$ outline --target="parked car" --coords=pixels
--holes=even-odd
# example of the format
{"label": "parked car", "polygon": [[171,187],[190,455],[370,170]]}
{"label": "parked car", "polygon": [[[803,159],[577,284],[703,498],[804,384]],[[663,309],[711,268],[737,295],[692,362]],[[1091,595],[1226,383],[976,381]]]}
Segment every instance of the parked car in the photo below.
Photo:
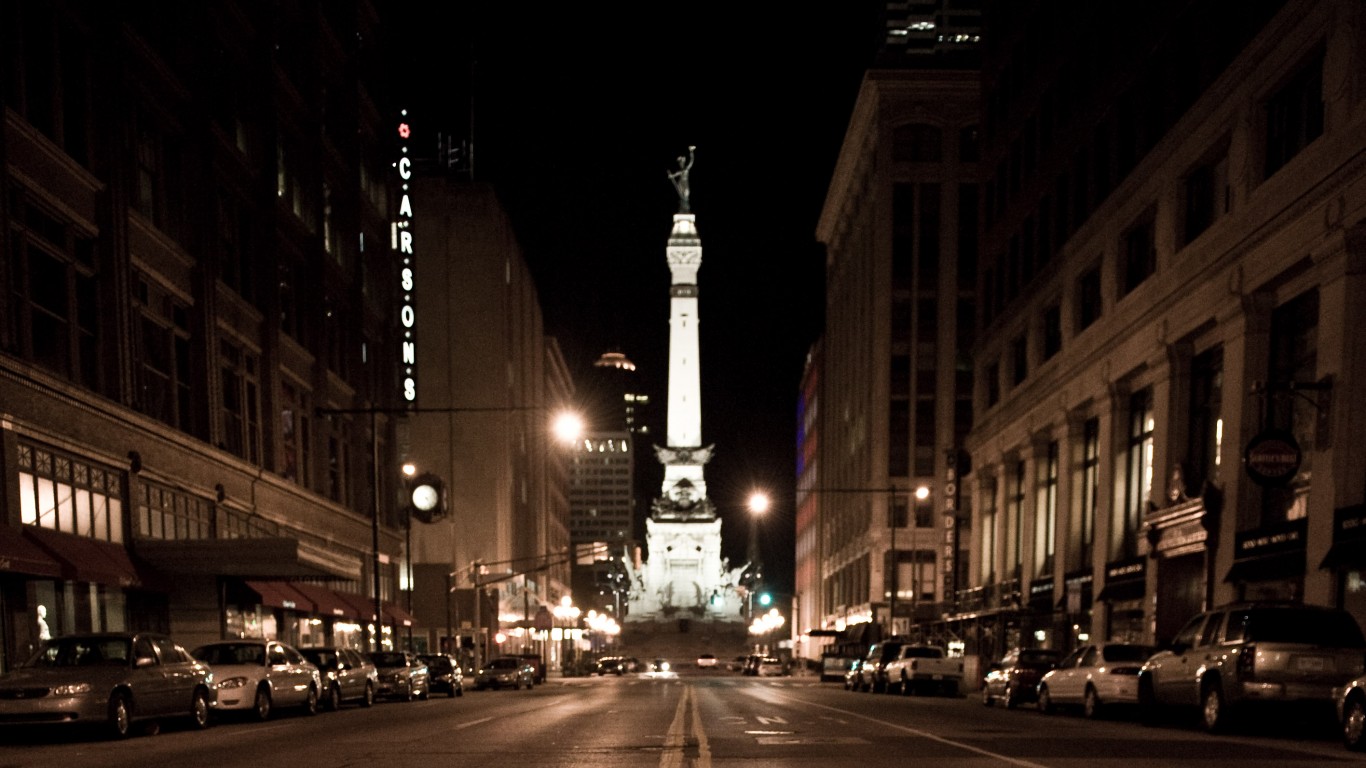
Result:
{"label": "parked car", "polygon": [[267,720],[277,707],[296,707],[311,715],[317,712],[321,689],[321,677],[318,669],[291,646],[276,641],[260,639],[240,639],[214,642],[199,646],[191,654],[213,668],[216,693],[215,711],[249,711],[258,720]]}
{"label": "parked car", "polygon": [[885,692],[887,685],[887,679],[885,674],[884,665],[897,657],[904,642],[899,640],[888,640],[871,645],[859,669],[858,685],[855,690],[878,692]]}
{"label": "parked car", "polygon": [[1117,642],[1102,642],[1082,645],[1060,661],[1056,667],[1045,674],[1039,684],[1037,697],[1038,709],[1045,714],[1060,706],[1080,706],[1085,716],[1089,718],[1097,717],[1102,709],[1117,705],[1136,705],[1138,701],[1138,674],[1144,662],[1157,651],[1155,647],[1141,644]]}
{"label": "parked car", "polygon": [[207,727],[214,694],[212,670],[166,636],[152,633],[71,634],[45,641],[28,660],[0,678],[0,725],[66,724],[103,726],[109,735],[119,738],[129,736],[135,722],[184,717],[196,728]]}
{"label": "parked car", "polygon": [[301,654],[318,668],[323,684],[323,693],[321,701],[325,709],[336,711],[343,702],[354,701],[367,708],[373,705],[379,686],[377,669],[368,657],[353,649],[328,646],[298,648]]}
{"label": "parked car", "polygon": [[863,662],[863,658],[857,658],[852,660],[844,676],[843,682],[845,690],[854,691],[861,690],[861,685],[862,673],[861,669]]}
{"label": "parked car", "polygon": [[737,656],[727,662],[727,670],[731,672],[739,672],[745,675],[748,656]]}
{"label": "parked car", "polygon": [[701,669],[709,669],[717,667],[718,663],[718,659],[714,654],[708,653],[702,653],[697,659],[696,666]]}
{"label": "parked car", "polygon": [[487,688],[497,689],[507,687],[515,689],[532,688],[534,684],[534,671],[531,665],[521,658],[514,656],[505,656],[493,659],[480,668],[475,677],[475,689],[480,690]]}
{"label": "parked car", "polygon": [[376,694],[382,697],[395,698],[410,701],[430,698],[430,681],[428,668],[415,654],[405,651],[378,651],[369,653],[369,658],[377,667],[379,687]]}
{"label": "parked car", "polygon": [[1278,703],[1300,706],[1324,706],[1333,704],[1333,689],[1342,687],[1362,673],[1366,640],[1356,619],[1346,610],[1293,603],[1238,603],[1197,614],[1178,632],[1168,647],[1151,657],[1139,671],[1139,703],[1145,719],[1153,719],[1161,707],[1182,706],[1197,707],[1203,727],[1211,732],[1226,729],[1240,707]]}
{"label": "parked car", "polygon": [[763,656],[759,654],[752,654],[744,658],[741,670],[741,674],[747,676],[757,676],[759,666]]}
{"label": "parked car", "polygon": [[1352,751],[1366,750],[1366,675],[1356,677],[1346,685],[1334,690],[1334,698],[1338,721],[1345,746]]}
{"label": "parked car", "polygon": [[1037,688],[1043,676],[1057,665],[1063,656],[1060,651],[1049,649],[1016,649],[1006,654],[1000,661],[990,665],[988,673],[983,680],[982,695],[983,704],[990,707],[998,697],[1004,702],[1007,708],[1013,708],[1025,702],[1034,702],[1037,697]]}
{"label": "parked car", "polygon": [[423,654],[418,657],[427,665],[431,690],[445,692],[450,697],[463,696],[463,672],[455,658],[447,654]]}
{"label": "parked car", "polygon": [[938,692],[948,696],[957,697],[964,673],[964,663],[962,657],[949,657],[945,649],[937,646],[907,643],[901,646],[897,656],[883,665],[883,676],[886,680],[885,690],[890,693],[897,692],[907,696],[920,691]]}
{"label": "parked car", "polygon": [[769,656],[760,657],[756,672],[756,676],[785,676],[787,673],[786,665],[778,658]]}
{"label": "parked car", "polygon": [[523,660],[532,666],[533,670],[533,684],[544,684],[546,677],[546,667],[543,658],[538,654],[515,654],[516,657]]}

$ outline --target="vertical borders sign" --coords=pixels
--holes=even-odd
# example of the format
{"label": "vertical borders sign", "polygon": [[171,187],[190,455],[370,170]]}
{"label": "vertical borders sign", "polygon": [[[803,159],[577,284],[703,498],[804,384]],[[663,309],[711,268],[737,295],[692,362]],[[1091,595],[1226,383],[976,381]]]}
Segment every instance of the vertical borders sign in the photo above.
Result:
{"label": "vertical borders sign", "polygon": [[400,345],[401,391],[403,402],[413,405],[417,399],[414,292],[414,253],[412,223],[413,219],[410,184],[412,177],[412,159],[409,155],[411,130],[406,109],[400,111],[400,119],[397,126],[399,157],[395,164],[399,178],[400,200],[396,215],[391,225],[391,248],[397,253],[400,266]]}

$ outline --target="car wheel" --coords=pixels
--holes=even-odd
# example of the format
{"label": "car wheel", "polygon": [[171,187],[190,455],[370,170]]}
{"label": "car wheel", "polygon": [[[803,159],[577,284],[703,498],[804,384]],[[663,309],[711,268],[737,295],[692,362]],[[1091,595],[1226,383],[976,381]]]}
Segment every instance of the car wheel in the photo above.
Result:
{"label": "car wheel", "polygon": [[430,691],[429,687],[423,686],[420,691],[418,695],[419,699],[424,701],[428,700],[430,695]]}
{"label": "car wheel", "polygon": [[454,688],[455,696],[463,696],[463,684],[459,684]]}
{"label": "car wheel", "polygon": [[1083,713],[1085,717],[1094,719],[1100,716],[1102,707],[1101,701],[1094,687],[1088,686],[1085,691],[1083,705]]}
{"label": "car wheel", "polygon": [[1041,686],[1039,690],[1037,701],[1037,707],[1039,711],[1044,714],[1051,714],[1053,711],[1053,706],[1047,686]]}
{"label": "car wheel", "polygon": [[1366,699],[1361,696],[1353,696],[1344,706],[1342,733],[1345,746],[1350,750],[1359,751],[1366,749]]}
{"label": "car wheel", "polygon": [[192,726],[199,731],[209,726],[210,708],[207,692],[202,688],[197,688],[192,697],[190,715]]}
{"label": "car wheel", "polygon": [[128,737],[131,733],[132,716],[131,707],[127,694],[120,692],[116,692],[111,696],[108,708],[109,733],[115,738],[123,739]]}
{"label": "car wheel", "polygon": [[375,702],[375,691],[373,683],[367,682],[365,689],[364,695],[361,702],[362,706],[368,708],[373,706]]}
{"label": "car wheel", "polygon": [[324,708],[330,711],[338,711],[341,705],[342,696],[339,684],[334,684],[329,686],[326,698],[324,701]]}
{"label": "car wheel", "polygon": [[1007,709],[1014,709],[1019,703],[1019,695],[1015,690],[1014,685],[1008,684],[1005,689],[1003,695],[1004,702]]}
{"label": "car wheel", "polygon": [[914,695],[915,691],[911,682],[903,676],[900,683],[900,693],[904,696],[909,696]]}
{"label": "car wheel", "polygon": [[457,686],[453,683],[447,687],[448,698],[453,698],[458,695],[457,690]]}
{"label": "car wheel", "polygon": [[993,698],[990,693],[989,685],[984,682],[982,689],[982,702],[984,706],[991,707],[993,704]]}
{"label": "car wheel", "polygon": [[271,695],[267,687],[263,685],[257,689],[253,707],[253,714],[258,721],[265,721],[272,715],[272,700]]}
{"label": "car wheel", "polygon": [[314,715],[318,714],[319,708],[319,693],[317,688],[310,685],[303,706],[304,713],[308,715]]}
{"label": "car wheel", "polygon": [[1214,733],[1224,730],[1227,724],[1228,716],[1221,692],[1218,684],[1213,682],[1206,685],[1201,696],[1201,711],[1202,725],[1207,732]]}

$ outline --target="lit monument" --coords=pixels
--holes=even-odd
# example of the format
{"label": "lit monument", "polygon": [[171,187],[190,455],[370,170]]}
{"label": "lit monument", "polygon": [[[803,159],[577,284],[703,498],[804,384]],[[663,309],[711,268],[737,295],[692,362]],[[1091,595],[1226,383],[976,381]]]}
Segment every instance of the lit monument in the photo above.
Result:
{"label": "lit monument", "polygon": [[669,176],[679,195],[679,212],[675,214],[667,248],[667,261],[671,272],[670,303],[671,311],[666,446],[655,446],[656,456],[665,468],[661,496],[654,501],[650,518],[646,520],[648,560],[635,571],[628,621],[635,622],[689,618],[743,622],[741,597],[737,590],[740,569],[731,572],[722,556],[721,522],[707,493],[704,469],[712,454],[712,446],[703,446],[701,428],[700,359],[697,274],[701,264],[702,248],[690,202],[689,176],[693,163],[695,147],[689,147],[689,154]]}

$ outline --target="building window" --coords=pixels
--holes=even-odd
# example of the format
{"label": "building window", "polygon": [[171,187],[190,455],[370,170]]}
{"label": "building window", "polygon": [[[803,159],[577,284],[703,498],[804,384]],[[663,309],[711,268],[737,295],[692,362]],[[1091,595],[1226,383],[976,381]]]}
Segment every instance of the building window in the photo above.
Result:
{"label": "building window", "polygon": [[1184,181],[1185,210],[1184,215],[1184,243],[1189,244],[1229,211],[1230,201],[1227,148],[1223,147],[1217,152],[1216,156],[1191,169]]}
{"label": "building window", "polygon": [[1077,280],[1077,327],[1078,331],[1085,329],[1094,323],[1102,315],[1101,277],[1099,265],[1084,271]]}
{"label": "building window", "polygon": [[982,584],[989,585],[997,582],[995,567],[997,553],[997,509],[996,486],[995,481],[988,481],[983,490],[983,507],[981,515],[981,526],[980,572]]}
{"label": "building window", "polygon": [[291,383],[286,382],[281,385],[282,403],[280,418],[280,427],[282,440],[280,472],[282,476],[306,488],[311,488],[311,421],[308,395]]}
{"label": "building window", "polygon": [[943,141],[942,130],[936,126],[924,124],[912,124],[896,127],[893,132],[893,159],[899,161],[926,162],[941,162],[943,152],[942,147]]}
{"label": "building window", "polygon": [[205,437],[196,427],[192,383],[190,312],[185,302],[144,275],[138,274],[135,278],[135,303],[140,313],[141,334],[137,337],[139,410],[187,433]]}
{"label": "building window", "polygon": [[1074,528],[1077,560],[1073,565],[1080,567],[1090,564],[1093,557],[1094,537],[1099,491],[1099,462],[1100,454],[1099,419],[1092,416],[1083,423],[1080,460],[1077,473],[1079,498],[1078,511]]}
{"label": "building window", "polygon": [[328,436],[328,466],[326,491],[329,499],[349,506],[350,499],[350,488],[348,483],[351,473],[350,437],[349,426],[345,421],[332,420],[332,431]]}
{"label": "building window", "polygon": [[90,167],[90,79],[89,46],[77,26],[65,20],[46,3],[9,9],[0,20],[0,49],[16,52],[6,60],[14,69],[9,75],[4,102],[32,126],[66,152],[68,156],[86,167]]}
{"label": "building window", "polygon": [[910,400],[903,398],[898,398],[891,401],[889,405],[888,446],[888,474],[894,476],[908,476],[910,469],[910,457],[911,415]]}
{"label": "building window", "polygon": [[1137,222],[1124,233],[1121,244],[1122,254],[1122,295],[1128,294],[1156,271],[1156,247],[1154,235],[1155,220],[1150,213]]}
{"label": "building window", "polygon": [[133,536],[143,538],[166,540],[193,540],[214,538],[211,502],[185,492],[143,480],[136,484],[138,488]]}
{"label": "building window", "polygon": [[1289,384],[1317,382],[1317,332],[1319,309],[1319,292],[1315,288],[1276,308],[1271,315],[1270,357],[1268,371],[1270,388],[1268,408],[1268,426],[1289,431],[1299,444],[1303,458],[1299,472],[1288,485],[1280,487],[1272,486],[1263,488],[1263,525],[1302,518],[1307,515],[1307,491],[1312,469],[1317,419],[1317,403],[1309,398],[1293,395],[1288,389]]}
{"label": "building window", "polygon": [[1129,399],[1128,433],[1124,458],[1124,473],[1113,520],[1111,559],[1131,558],[1138,556],[1138,538],[1148,506],[1152,484],[1155,420],[1151,387],[1132,394]]}
{"label": "building window", "polygon": [[1000,401],[1000,376],[999,363],[993,362],[987,367],[986,374],[986,396],[988,408]]}
{"label": "building window", "polygon": [[1023,517],[1026,489],[1026,465],[1024,461],[1016,461],[1008,465],[1006,503],[1006,540],[1005,544],[1006,564],[1006,577],[1011,578],[1019,578],[1021,574],[1023,547]]}
{"label": "building window", "polygon": [[1060,352],[1062,344],[1061,315],[1060,305],[1055,304],[1045,309],[1043,315],[1043,359],[1047,360]]}
{"label": "building window", "polygon": [[228,191],[220,189],[217,196],[216,219],[220,274],[220,279],[243,299],[259,307],[260,298],[257,287],[257,281],[251,268],[253,244],[251,218],[240,198]]}
{"label": "building window", "polygon": [[1320,50],[1268,100],[1265,107],[1266,133],[1265,178],[1269,178],[1324,132],[1324,106],[1322,98],[1322,77],[1324,54]]}
{"label": "building window", "polygon": [[18,479],[21,523],[105,541],[122,543],[124,539],[121,473],[56,450],[20,440],[17,450]]}
{"label": "building window", "polygon": [[226,340],[220,344],[220,361],[222,381],[222,447],[237,456],[259,466],[261,459],[261,438],[258,357],[252,352]]}
{"label": "building window", "polygon": [[1222,347],[1216,347],[1193,358],[1190,377],[1189,427],[1187,452],[1188,462],[1185,479],[1189,494],[1200,493],[1207,482],[1218,481],[1219,475],[1223,435],[1222,407]]}
{"label": "building window", "polygon": [[97,259],[94,239],[76,230],[71,224],[49,213],[21,195],[15,202],[16,214],[10,218],[12,303],[15,351],[27,360],[93,390],[101,391],[102,381],[100,359],[101,300],[97,285]]}
{"label": "building window", "polygon": [[163,233],[183,244],[188,243],[188,230],[185,157],[181,140],[167,131],[168,121],[152,112],[148,107],[135,110],[135,134],[136,182],[132,197],[133,207],[150,223]]}
{"label": "building window", "polygon": [[1037,576],[1045,577],[1052,573],[1055,553],[1058,478],[1059,466],[1059,445],[1057,441],[1050,441],[1037,467],[1035,517],[1035,567]]}
{"label": "building window", "polygon": [[1011,378],[1012,384],[1017,386],[1023,383],[1028,374],[1028,353],[1027,337],[1024,333],[1012,339],[1010,344],[1011,362]]}

